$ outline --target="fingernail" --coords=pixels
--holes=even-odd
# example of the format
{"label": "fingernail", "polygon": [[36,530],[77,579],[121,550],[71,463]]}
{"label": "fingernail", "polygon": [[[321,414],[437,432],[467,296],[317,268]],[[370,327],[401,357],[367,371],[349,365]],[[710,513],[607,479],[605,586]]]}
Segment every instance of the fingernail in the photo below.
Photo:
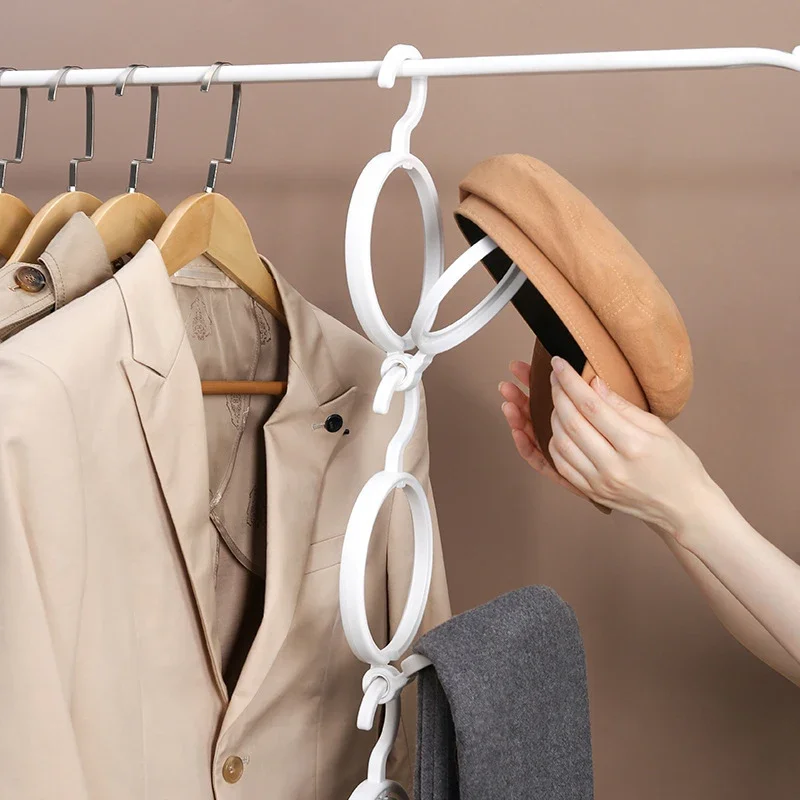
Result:
{"label": "fingernail", "polygon": [[597,375],[592,381],[591,385],[598,393],[602,395],[606,395],[608,390],[607,384]]}
{"label": "fingernail", "polygon": [[501,410],[505,415],[507,408],[507,407],[511,404],[507,401],[501,405]]}
{"label": "fingernail", "polygon": [[552,359],[551,363],[553,370],[557,373],[563,372],[565,364],[564,360],[557,356]]}
{"label": "fingernail", "polygon": [[504,384],[505,383],[501,381],[498,385],[498,390],[502,392]]}

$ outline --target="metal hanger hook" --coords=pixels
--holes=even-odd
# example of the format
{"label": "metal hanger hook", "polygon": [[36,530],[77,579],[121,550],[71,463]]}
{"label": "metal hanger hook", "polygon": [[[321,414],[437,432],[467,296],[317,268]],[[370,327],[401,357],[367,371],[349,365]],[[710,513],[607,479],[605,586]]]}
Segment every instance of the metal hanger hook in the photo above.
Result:
{"label": "metal hanger hook", "polygon": [[[412,89],[410,101],[407,110],[395,126],[392,133],[391,150],[394,153],[410,155],[410,140],[411,134],[422,118],[427,98],[427,77],[422,76],[411,78]],[[392,88],[395,84],[399,70],[404,61],[412,59],[423,59],[422,55],[415,46],[399,44],[392,47],[384,58],[378,74],[378,85],[382,88]]]}
{"label": "metal hanger hook", "polygon": [[[85,132],[85,156],[73,158],[70,162],[69,173],[69,192],[77,191],[77,173],[79,163],[91,161],[94,156],[95,124],[95,107],[94,88],[86,85],[85,90],[86,101]],[[68,72],[75,69],[81,69],[81,67],[72,65],[64,67],[58,71],[49,84],[48,91],[48,101],[55,101],[58,89]]]}
{"label": "metal hanger hook", "polygon": [[[10,159],[0,159],[0,193],[4,192],[7,167],[9,163],[19,164],[23,161],[27,129],[29,98],[28,90],[25,86],[20,89],[20,98],[18,128],[15,153],[14,157]],[[13,71],[17,68],[5,66],[7,67],[0,67],[0,78],[5,71]]]}
{"label": "metal hanger hook", "polygon": [[[155,85],[150,85],[150,105],[146,157],[142,159],[135,159],[131,161],[128,188],[128,193],[136,193],[138,189],[139,170],[142,163],[149,164],[153,163],[155,155],[160,97],[159,87]],[[138,68],[147,66],[143,64],[132,64],[122,72],[116,83],[115,96],[122,97],[129,79]]]}
{"label": "metal hanger hook", "polygon": [[[238,130],[241,103],[242,87],[241,83],[234,83],[233,89],[225,156],[223,159],[214,159],[210,162],[207,180],[205,188],[205,193],[211,193],[215,191],[217,176],[220,163],[228,164],[232,163]],[[221,67],[230,66],[230,62],[216,62],[208,69],[201,82],[201,91],[207,93]]]}

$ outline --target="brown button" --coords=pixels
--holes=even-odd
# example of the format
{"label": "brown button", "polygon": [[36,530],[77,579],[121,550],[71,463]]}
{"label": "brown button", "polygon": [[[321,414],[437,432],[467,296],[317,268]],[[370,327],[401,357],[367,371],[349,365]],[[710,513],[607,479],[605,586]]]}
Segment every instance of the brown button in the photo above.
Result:
{"label": "brown button", "polygon": [[16,270],[14,277],[15,282],[21,290],[31,293],[37,293],[43,290],[46,286],[46,278],[43,272],[35,267],[31,266],[23,266]]}
{"label": "brown button", "polygon": [[223,777],[226,782],[232,784],[238,782],[242,776],[244,769],[244,764],[242,760],[239,756],[230,756],[225,761],[222,768]]}

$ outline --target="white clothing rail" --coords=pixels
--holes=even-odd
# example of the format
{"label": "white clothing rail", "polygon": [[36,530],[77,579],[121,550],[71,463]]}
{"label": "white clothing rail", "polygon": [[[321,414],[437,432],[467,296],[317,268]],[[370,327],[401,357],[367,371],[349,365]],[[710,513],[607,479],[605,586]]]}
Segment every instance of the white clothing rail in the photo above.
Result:
{"label": "white clothing rail", "polygon": [[[405,61],[397,70],[397,77],[451,77],[586,72],[703,69],[754,66],[776,67],[800,72],[800,46],[792,52],[756,47],[738,47],[547,54],[478,57],[432,58]],[[324,81],[376,80],[383,61],[356,61],[352,62],[334,62],[222,66],[213,78],[216,84]],[[128,85],[199,85],[210,67],[206,66],[142,67],[129,76]],[[65,87],[114,86],[127,67],[95,69],[73,69],[64,76],[60,85]],[[58,76],[59,69],[5,71],[0,76],[0,88],[46,87]]]}

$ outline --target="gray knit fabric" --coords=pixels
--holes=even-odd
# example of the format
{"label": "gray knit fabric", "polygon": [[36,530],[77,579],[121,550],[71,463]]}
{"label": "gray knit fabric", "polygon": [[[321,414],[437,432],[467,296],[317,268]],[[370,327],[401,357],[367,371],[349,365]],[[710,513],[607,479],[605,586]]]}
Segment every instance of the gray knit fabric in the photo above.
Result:
{"label": "gray knit fabric", "polygon": [[588,698],[583,645],[574,612],[552,589],[538,586],[517,590],[448,621],[425,635],[414,649],[434,662],[418,677],[418,733],[415,800],[592,800],[593,776]]}

